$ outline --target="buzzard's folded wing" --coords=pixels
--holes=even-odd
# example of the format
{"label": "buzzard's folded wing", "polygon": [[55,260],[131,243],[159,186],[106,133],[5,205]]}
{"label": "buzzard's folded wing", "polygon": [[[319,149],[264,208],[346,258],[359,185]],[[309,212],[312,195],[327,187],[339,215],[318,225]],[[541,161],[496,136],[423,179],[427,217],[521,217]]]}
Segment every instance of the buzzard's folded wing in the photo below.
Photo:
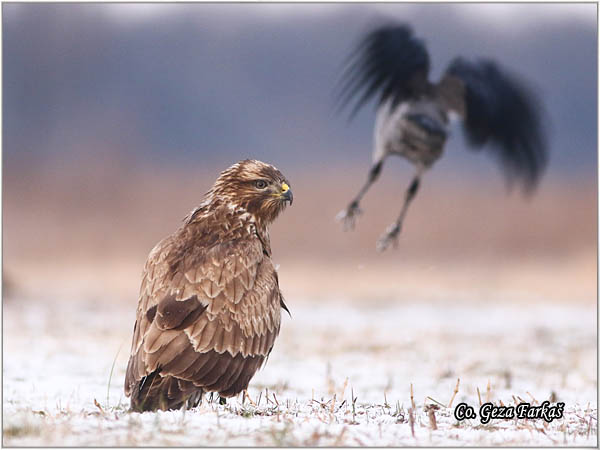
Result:
{"label": "buzzard's folded wing", "polygon": [[279,330],[281,297],[275,270],[270,259],[264,255],[259,239],[238,240],[216,245],[208,249],[192,246],[175,261],[170,259],[169,247],[176,240],[168,238],[151,255],[145,267],[130,359],[126,377],[126,394],[130,394],[136,385],[142,387],[140,380],[158,370],[163,377],[168,375],[191,382],[196,386],[232,395],[243,389],[268,355]]}

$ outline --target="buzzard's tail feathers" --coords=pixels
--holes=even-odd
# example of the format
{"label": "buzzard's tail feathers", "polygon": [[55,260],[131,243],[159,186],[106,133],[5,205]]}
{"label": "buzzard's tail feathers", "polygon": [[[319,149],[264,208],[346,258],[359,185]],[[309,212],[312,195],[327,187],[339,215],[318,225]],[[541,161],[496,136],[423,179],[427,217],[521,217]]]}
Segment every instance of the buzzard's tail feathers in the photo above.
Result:
{"label": "buzzard's tail feathers", "polygon": [[160,369],[157,369],[137,382],[131,394],[131,410],[138,412],[161,410],[170,410],[179,409],[185,405],[188,409],[197,406],[201,400],[202,390],[195,386],[190,382],[169,376],[161,377],[159,373]]}

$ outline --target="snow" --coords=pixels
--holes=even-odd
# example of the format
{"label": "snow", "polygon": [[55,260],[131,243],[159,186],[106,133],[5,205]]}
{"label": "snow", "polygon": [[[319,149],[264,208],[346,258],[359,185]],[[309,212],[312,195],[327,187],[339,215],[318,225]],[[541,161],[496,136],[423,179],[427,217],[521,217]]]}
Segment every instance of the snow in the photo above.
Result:
{"label": "snow", "polygon": [[[281,333],[266,365],[252,381],[246,398],[229,399],[227,406],[206,400],[197,410],[131,414],[122,388],[136,306],[99,298],[84,301],[13,299],[4,303],[3,445],[127,446],[186,445],[218,446],[277,445],[313,446],[480,445],[597,445],[597,334],[596,309],[592,306],[548,304],[427,303],[353,303],[341,298],[328,301],[288,301],[293,317],[284,314]],[[493,420],[485,426],[476,419],[459,422],[453,417],[454,406],[464,401],[478,410],[479,400],[514,405],[514,398],[540,403],[552,395],[565,404],[565,417],[547,424],[541,420]],[[432,428],[425,405],[449,402],[458,378],[461,382],[452,409],[441,406],[435,412],[437,430]],[[414,391],[414,422],[411,428],[411,383]]]}

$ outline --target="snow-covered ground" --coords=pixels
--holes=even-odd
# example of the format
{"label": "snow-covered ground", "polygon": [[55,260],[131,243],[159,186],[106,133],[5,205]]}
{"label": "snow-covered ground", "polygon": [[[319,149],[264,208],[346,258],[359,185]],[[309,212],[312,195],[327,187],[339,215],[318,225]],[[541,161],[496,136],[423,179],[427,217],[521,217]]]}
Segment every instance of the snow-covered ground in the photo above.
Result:
{"label": "snow-covered ground", "polygon": [[[583,306],[450,303],[421,304],[401,303],[350,303],[338,298],[324,303],[289,301],[293,317],[283,316],[282,330],[268,363],[252,381],[247,398],[230,399],[227,405],[206,401],[197,410],[137,414],[127,412],[128,402],[122,390],[134,317],[134,305],[121,306],[103,299],[81,302],[13,298],[3,304],[3,445],[131,446],[172,445],[212,446],[277,445],[331,446],[336,445],[544,445],[597,446],[596,308]],[[485,426],[477,419],[458,422],[453,416],[454,406],[463,401],[478,409],[480,400],[510,405],[522,399],[536,404],[548,399],[565,403],[565,417],[548,424],[541,420],[493,420]],[[461,383],[451,408],[445,408],[451,397],[459,377]],[[411,383],[415,408],[411,412]]]}

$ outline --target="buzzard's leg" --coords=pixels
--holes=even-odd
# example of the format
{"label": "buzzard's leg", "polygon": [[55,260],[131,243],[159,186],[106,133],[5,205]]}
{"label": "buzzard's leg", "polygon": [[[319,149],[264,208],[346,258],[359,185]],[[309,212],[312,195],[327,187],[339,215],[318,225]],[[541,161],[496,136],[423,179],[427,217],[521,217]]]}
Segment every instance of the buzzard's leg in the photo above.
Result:
{"label": "buzzard's leg", "polygon": [[369,172],[367,181],[363,186],[359,192],[346,209],[342,211],[336,216],[336,220],[341,221],[343,224],[345,232],[354,228],[356,217],[362,213],[359,207],[359,203],[372,184],[376,181],[381,171],[383,160],[381,160],[372,166]]}
{"label": "buzzard's leg", "polygon": [[398,236],[402,226],[403,221],[408,209],[408,207],[415,196],[419,188],[422,170],[418,170],[405,194],[405,199],[400,213],[395,223],[389,226],[384,235],[378,240],[376,248],[380,252],[384,251],[392,244],[396,249],[398,241]]}
{"label": "buzzard's leg", "polygon": [[203,394],[203,390],[199,389],[191,395],[188,399],[184,404],[186,409],[191,409],[196,407],[202,403]]}
{"label": "buzzard's leg", "polygon": [[227,401],[225,397],[223,397],[219,396],[219,404],[222,405],[226,405]]}

